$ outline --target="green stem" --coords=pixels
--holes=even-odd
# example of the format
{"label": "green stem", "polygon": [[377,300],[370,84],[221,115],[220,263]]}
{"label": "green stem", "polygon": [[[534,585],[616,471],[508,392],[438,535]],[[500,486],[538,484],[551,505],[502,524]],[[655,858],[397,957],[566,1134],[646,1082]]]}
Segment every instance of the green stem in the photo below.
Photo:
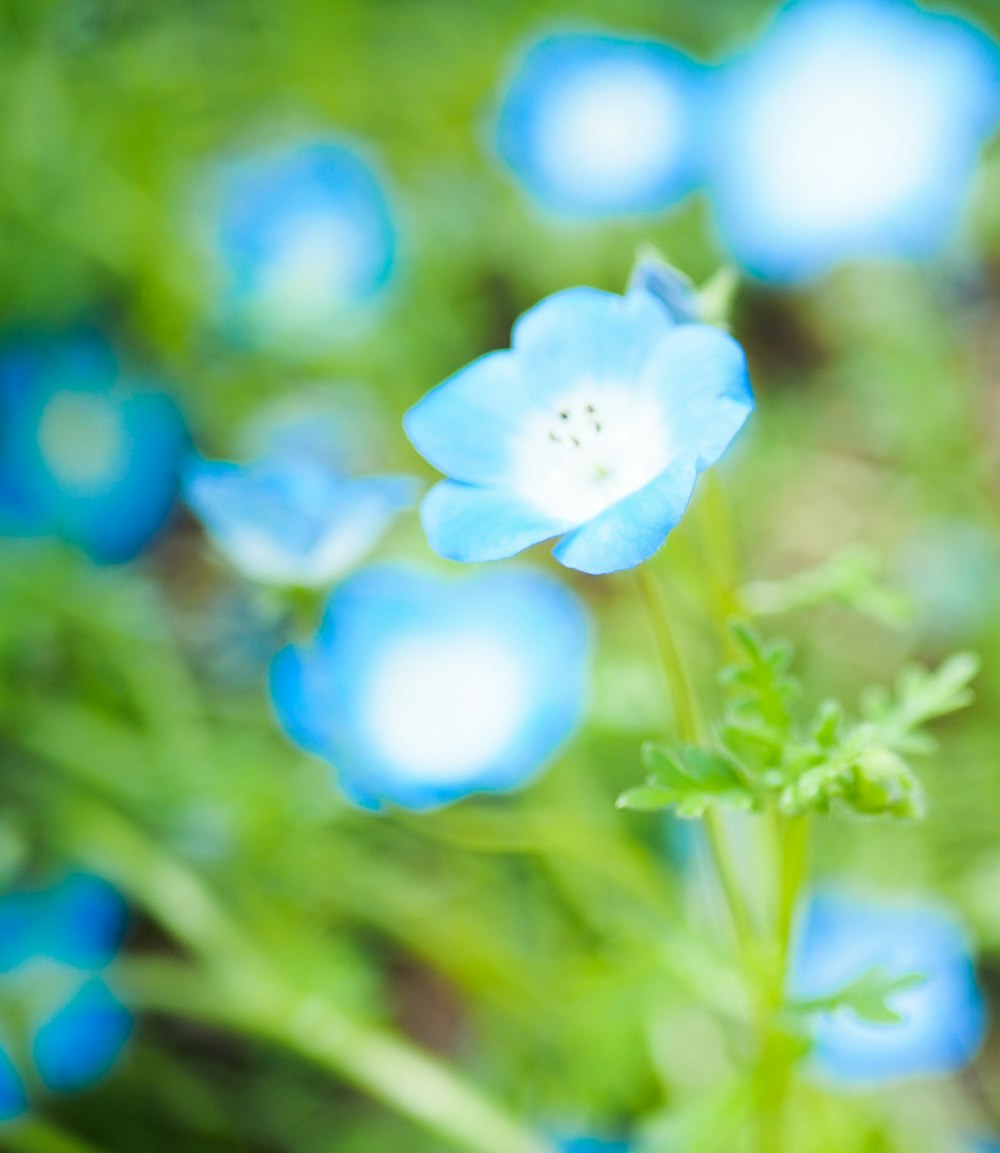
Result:
{"label": "green stem", "polygon": [[488,1153],[551,1153],[549,1146],[418,1048],[383,1029],[352,1018],[320,995],[295,991],[270,970],[249,968],[243,973],[218,974],[214,979],[184,962],[155,960],[134,962],[122,967],[121,979],[130,1003],[149,1011],[181,1015],[211,1025],[252,1035],[282,1046],[350,1082],[462,1148]]}
{"label": "green stem", "polygon": [[659,590],[651,574],[645,566],[640,566],[635,572],[640,593],[650,620],[661,663],[669,688],[678,734],[682,741],[692,743],[699,739],[700,723],[693,693]]}
{"label": "green stem", "polygon": [[757,1147],[760,1153],[785,1153],[788,1129],[786,1113],[796,1052],[793,1040],[786,1034],[782,1020],[796,909],[808,872],[810,823],[808,816],[784,817],[774,809],[771,814],[777,857],[777,896],[774,924],[774,947],[769,972],[763,988],[763,1013],[760,1028],[760,1046],[755,1080],[758,1099]]}
{"label": "green stem", "polygon": [[810,834],[811,830],[810,818],[807,814],[790,817],[778,817],[779,870],[779,884],[777,918],[778,976],[783,990],[787,973],[796,908],[808,874]]}
{"label": "green stem", "polygon": [[[694,743],[700,739],[701,726],[694,696],[660,592],[654,579],[646,567],[640,566],[636,571],[638,587],[649,617],[672,702],[679,737],[683,742]],[[729,847],[721,814],[716,806],[709,806],[704,821],[707,842],[723,891],[724,896],[741,948],[748,960],[753,957],[753,927]]]}
{"label": "green stem", "polygon": [[4,1127],[0,1136],[0,1147],[11,1153],[102,1153],[97,1147],[58,1127],[53,1123],[37,1117],[30,1117]]}
{"label": "green stem", "polygon": [[351,1017],[321,995],[288,979],[279,958],[267,956],[224,910],[197,876],[164,852],[122,818],[97,806],[79,805],[74,826],[78,855],[140,902],[202,961],[198,968],[160,961],[123,968],[123,975],[138,1004],[183,1016],[194,1016],[226,1028],[269,1039],[348,1080],[456,1146],[477,1153],[552,1153],[549,1144],[452,1070],[411,1043],[369,1023]]}

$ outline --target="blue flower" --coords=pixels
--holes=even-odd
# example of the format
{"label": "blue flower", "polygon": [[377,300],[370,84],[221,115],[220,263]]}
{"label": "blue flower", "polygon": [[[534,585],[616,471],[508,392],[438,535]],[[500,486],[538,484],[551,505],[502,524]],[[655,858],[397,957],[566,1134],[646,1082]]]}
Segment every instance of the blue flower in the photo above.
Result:
{"label": "blue flower", "polygon": [[231,162],[221,176],[214,246],[225,281],[223,315],[239,335],[265,342],[327,335],[353,309],[374,299],[386,285],[395,262],[396,230],[382,185],[364,158],[352,146],[337,140],[319,139],[287,146]]}
{"label": "blue flower", "polygon": [[497,138],[500,155],[530,194],[544,207],[557,214],[586,217],[655,212],[675,203],[694,187],[698,176],[698,112],[701,69],[679,52],[659,42],[590,34],[570,34],[545,37],[527,51],[509,87],[498,119]]}
{"label": "blue flower", "polygon": [[16,1117],[28,1108],[25,1078],[37,1077],[51,1091],[71,1091],[85,1088],[104,1076],[116,1061],[131,1030],[131,1016],[107,985],[104,972],[120,948],[128,917],[123,900],[104,880],[84,874],[70,874],[49,888],[15,890],[0,897],[0,1006],[6,1001],[17,1006],[16,1015],[0,1013],[0,1121]]}
{"label": "blue flower", "polygon": [[422,518],[431,547],[447,558],[467,562],[505,558],[549,537],[566,534],[553,551],[562,564],[593,574],[633,567],[655,553],[684,512],[699,473],[717,461],[747,418],[753,404],[743,350],[730,336],[706,324],[678,323],[656,295],[638,288],[623,296],[587,288],[573,288],[546,298],[516,322],[511,350],[484,355],[433,390],[407,413],[403,424],[418,452],[451,478],[438,484],[423,501]]}
{"label": "blue flower", "polygon": [[536,773],[577,725],[584,705],[588,632],[583,609],[561,584],[531,571],[481,574],[465,579],[445,579],[405,566],[374,566],[356,573],[334,591],[318,635],[310,647],[288,647],[274,659],[271,681],[272,698],[280,722],[294,742],[334,764],[343,791],[358,804],[376,809],[386,802],[414,810],[434,808],[474,792],[507,791],[523,784]]}
{"label": "blue flower", "polygon": [[289,586],[318,587],[330,583],[356,564],[376,544],[396,514],[416,501],[417,481],[404,476],[345,477],[317,455],[306,452],[279,451],[248,465],[198,460],[191,465],[185,479],[186,500],[204,524],[215,544],[235,568],[251,579],[265,583]]}
{"label": "blue flower", "polygon": [[889,1004],[905,1018],[899,1025],[879,1025],[863,1022],[844,1009],[821,1017],[816,1021],[814,1058],[819,1072],[834,1080],[849,1083],[868,1083],[898,1078],[943,1073],[960,1068],[974,1056],[985,1034],[985,1009],[965,938],[949,914],[936,906],[904,906],[857,900],[839,894],[825,893],[814,898],[807,909],[794,963],[792,985],[795,996],[809,999],[833,994],[876,968],[890,976],[924,975],[923,983],[892,996]]}
{"label": "blue flower", "polygon": [[164,525],[173,507],[178,481],[178,465],[188,444],[183,423],[173,402],[161,393],[136,389],[122,379],[114,355],[105,343],[93,333],[79,332],[60,337],[19,341],[0,353],[0,531],[16,535],[57,535],[79,546],[96,561],[125,562],[141,551]]}
{"label": "blue flower", "polygon": [[936,252],[951,235],[970,184],[980,148],[1000,119],[1000,50],[986,35],[959,19],[929,13],[907,0],[797,0],[780,13],[769,31],[747,55],[731,63],[719,80],[714,117],[715,145],[710,180],[723,238],[734,256],[754,274],[773,281],[795,281],[815,277],[840,261],[865,255],[919,257]]}
{"label": "blue flower", "polygon": [[557,1145],[561,1153],[629,1153],[631,1147],[628,1142],[620,1140],[612,1140],[589,1137],[579,1137],[560,1140]]}

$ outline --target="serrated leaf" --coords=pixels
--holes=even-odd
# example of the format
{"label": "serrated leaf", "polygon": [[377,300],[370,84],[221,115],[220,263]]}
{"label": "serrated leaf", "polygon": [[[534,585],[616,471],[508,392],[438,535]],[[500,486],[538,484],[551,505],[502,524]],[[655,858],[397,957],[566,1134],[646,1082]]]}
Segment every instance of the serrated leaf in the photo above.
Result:
{"label": "serrated leaf", "polygon": [[685,776],[704,790],[710,792],[724,792],[743,786],[742,778],[730,760],[720,753],[694,746],[686,746],[682,752],[680,766]]}
{"label": "serrated leaf", "polygon": [[923,984],[927,979],[925,974],[915,973],[892,975],[883,968],[875,967],[866,971],[843,988],[830,995],[793,1002],[790,1008],[798,1014],[810,1015],[848,1010],[859,1020],[870,1024],[888,1026],[903,1023],[905,1016],[889,1004],[890,998]]}
{"label": "serrated leaf", "polygon": [[837,701],[827,700],[820,705],[813,723],[812,734],[817,744],[824,748],[831,748],[835,746],[839,737],[844,718],[843,708]]}
{"label": "serrated leaf", "polygon": [[690,782],[672,751],[658,742],[648,741],[643,744],[640,754],[642,764],[654,783],[685,789]]}
{"label": "serrated leaf", "polygon": [[647,785],[636,786],[627,790],[619,796],[616,802],[616,807],[638,811],[657,811],[667,808],[676,803],[677,795],[673,790],[657,785]]}
{"label": "serrated leaf", "polygon": [[720,737],[724,745],[737,759],[753,768],[762,769],[772,766],[780,761],[784,745],[772,732],[755,721],[751,723],[737,723],[731,716],[729,722],[722,725],[720,732]]}

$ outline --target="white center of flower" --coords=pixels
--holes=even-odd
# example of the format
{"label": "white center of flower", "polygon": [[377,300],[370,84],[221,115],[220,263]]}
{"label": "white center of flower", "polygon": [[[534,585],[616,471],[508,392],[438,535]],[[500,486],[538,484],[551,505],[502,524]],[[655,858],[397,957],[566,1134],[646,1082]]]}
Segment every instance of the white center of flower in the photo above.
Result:
{"label": "white center of flower", "polygon": [[67,489],[96,493],[106,491],[123,478],[127,468],[129,455],[129,442],[120,409],[105,396],[84,392],[63,391],[54,393],[43,409],[37,431],[38,447],[45,465],[56,481]]}
{"label": "white center of flower", "polygon": [[748,138],[758,153],[757,178],[761,197],[766,197],[775,217],[791,228],[818,229],[863,226],[920,191],[933,176],[941,142],[940,115],[934,90],[904,59],[893,60],[884,52],[853,42],[803,57],[760,103],[748,127]]}
{"label": "white center of flower", "polygon": [[519,733],[529,701],[526,670],[511,647],[500,638],[485,632],[445,635],[429,634],[405,638],[388,649],[373,670],[365,707],[366,726],[382,756],[410,778],[432,784],[462,781],[492,767]]}
{"label": "white center of flower", "polygon": [[608,197],[640,195],[668,171],[678,150],[683,119],[676,92],[666,78],[652,68],[635,64],[612,63],[591,69],[568,82],[551,95],[540,119],[538,145],[539,160],[555,184],[588,196]]}
{"label": "white center of flower", "polygon": [[514,471],[519,492],[544,515],[569,525],[583,523],[651,481],[666,468],[676,451],[660,403],[652,392],[636,388],[585,381],[544,409],[536,409],[528,416],[514,446]]}

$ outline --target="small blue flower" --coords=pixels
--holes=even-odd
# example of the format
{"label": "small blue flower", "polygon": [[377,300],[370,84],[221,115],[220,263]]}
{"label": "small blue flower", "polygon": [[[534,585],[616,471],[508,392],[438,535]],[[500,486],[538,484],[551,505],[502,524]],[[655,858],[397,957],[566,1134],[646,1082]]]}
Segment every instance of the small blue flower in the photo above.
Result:
{"label": "small blue flower", "polygon": [[279,451],[248,465],[199,460],[190,465],[184,482],[187,501],[204,524],[214,543],[236,569],[252,580],[275,585],[313,587],[327,585],[354,566],[375,545],[399,511],[413,505],[418,491],[415,479],[404,476],[345,477],[315,453]]}
{"label": "small blue flower", "polygon": [[356,307],[372,300],[385,287],[395,262],[396,230],[383,188],[367,161],[352,146],[337,140],[317,139],[233,161],[221,175],[214,246],[225,281],[223,315],[239,335],[264,342],[321,336]]}
{"label": "small blue flower", "polygon": [[591,217],[656,212],[678,201],[695,186],[698,175],[698,107],[702,70],[687,57],[663,43],[593,34],[550,35],[534,44],[525,54],[505,96],[497,128],[499,155],[542,207],[561,215]]}
{"label": "small blue flower", "polygon": [[554,580],[529,571],[481,574],[465,579],[445,579],[406,566],[374,566],[356,573],[334,591],[317,637],[310,647],[288,647],[274,659],[271,681],[272,698],[280,723],[296,744],[332,762],[344,793],[363,807],[377,808],[386,802],[417,811],[439,806],[475,792],[507,791],[523,784],[536,773],[579,723],[585,696],[588,632],[584,612],[570,592]]}
{"label": "small blue flower", "polygon": [[426,459],[451,478],[434,487],[422,503],[422,519],[431,546],[444,557],[469,563],[508,557],[540,541],[565,534],[553,553],[566,566],[594,574],[634,567],[658,550],[685,510],[698,474],[720,458],[753,407],[744,352],[730,336],[708,325],[676,322],[657,296],[640,288],[622,296],[589,288],[573,288],[546,298],[516,322],[511,350],[484,355],[433,390],[407,413],[403,423],[411,442]]}
{"label": "small blue flower", "polygon": [[558,1146],[560,1153],[630,1153],[631,1146],[628,1142],[621,1140],[613,1140],[588,1137],[578,1137],[560,1140]]}
{"label": "small blue flower", "polygon": [[985,1032],[986,1016],[966,940],[949,913],[935,906],[902,906],[857,899],[827,892],[814,898],[807,909],[793,968],[792,988],[796,997],[809,999],[833,994],[876,968],[890,976],[924,975],[925,981],[892,997],[889,1004],[905,1018],[899,1025],[879,1025],[863,1022],[844,1009],[818,1018],[814,1034],[816,1068],[834,1081],[860,1084],[914,1076],[946,1073],[964,1066],[976,1053]]}
{"label": "small blue flower", "polygon": [[60,337],[22,341],[0,350],[0,531],[10,535],[57,535],[79,546],[98,562],[125,562],[140,552],[162,528],[172,509],[178,484],[178,467],[188,444],[183,423],[173,402],[161,393],[137,390],[122,380],[112,350],[94,334],[81,332]]}
{"label": "small blue flower", "polygon": [[[0,897],[0,1002],[17,1006],[16,1014],[0,1013],[0,1121],[22,1114],[28,1107],[25,1079],[36,1077],[49,1089],[57,1092],[84,1089],[105,1075],[115,1063],[131,1031],[131,1016],[105,982],[105,971],[120,948],[128,917],[122,898],[104,880],[84,874],[70,874],[49,888],[16,890]],[[30,1056],[33,1068],[20,1064]]]}
{"label": "small blue flower", "polygon": [[679,324],[698,322],[701,316],[701,306],[697,291],[690,279],[678,269],[657,256],[646,255],[639,258],[634,266],[629,278],[627,293],[647,292],[659,300],[667,310],[674,321]]}
{"label": "small blue flower", "polygon": [[754,274],[772,281],[797,281],[817,276],[841,261],[862,256],[922,257],[936,252],[951,236],[970,185],[980,148],[1000,120],[1000,50],[985,34],[959,19],[929,13],[907,0],[792,0],[749,54],[732,62],[719,79],[714,118],[715,144],[710,183],[724,240],[735,257]]}

